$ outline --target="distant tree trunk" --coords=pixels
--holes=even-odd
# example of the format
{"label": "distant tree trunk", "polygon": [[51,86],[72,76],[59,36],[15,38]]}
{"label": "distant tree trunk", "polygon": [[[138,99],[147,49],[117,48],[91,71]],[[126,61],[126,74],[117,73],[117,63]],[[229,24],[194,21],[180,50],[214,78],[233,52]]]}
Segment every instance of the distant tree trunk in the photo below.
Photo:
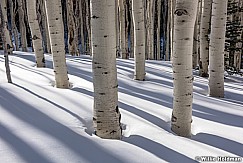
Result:
{"label": "distant tree trunk", "polygon": [[209,50],[209,95],[215,97],[224,97],[224,56],[225,36],[226,27],[227,7],[227,0],[213,0],[212,6],[211,27],[210,41]]}
{"label": "distant tree trunk", "polygon": [[12,33],[14,36],[15,50],[18,51],[19,49],[18,33],[17,27],[15,21],[16,12],[15,14],[16,8],[16,4],[14,5],[12,0],[8,0],[9,4],[11,19],[10,18],[11,24],[11,29]]}
{"label": "distant tree trunk", "polygon": [[120,55],[122,59],[126,59],[129,57],[126,54],[126,31],[125,20],[126,22],[125,15],[125,0],[119,0],[119,10],[120,8],[119,12],[120,28],[120,53],[121,53]]}
{"label": "distant tree trunk", "polygon": [[146,21],[150,21],[147,23],[149,23],[148,28],[148,38],[149,36],[148,44],[149,48],[148,55],[148,59],[153,59],[155,58],[154,53],[154,39],[155,41],[154,32],[155,26],[154,22],[155,12],[155,0],[149,0],[148,5],[148,20]]}
{"label": "distant tree trunk", "polygon": [[117,80],[116,59],[116,31],[115,26],[116,22],[115,7],[115,1],[103,1],[91,0],[91,17],[92,47],[92,53],[93,58],[92,62],[94,91],[94,115],[93,120],[96,133],[99,137],[109,139],[120,139],[122,135],[121,134],[120,114],[118,106],[118,84]]}
{"label": "distant tree trunk", "polygon": [[78,3],[79,1],[79,13],[80,11],[79,16],[80,21],[79,19],[80,32],[81,42],[81,46],[80,53],[83,54],[84,54],[85,50],[84,45],[85,45],[84,40],[84,28],[83,13],[84,4],[83,6],[83,0],[79,0]]}
{"label": "distant tree trunk", "polygon": [[67,88],[69,87],[69,83],[68,79],[66,62],[65,57],[64,33],[64,29],[62,19],[62,15],[61,0],[55,0],[49,1],[51,0],[45,0],[45,4],[46,8],[47,16],[49,31],[51,46],[51,50],[52,52],[55,77],[56,87],[59,88]]}
{"label": "distant tree trunk", "polygon": [[203,77],[208,77],[208,73],[209,57],[209,35],[210,25],[211,17],[210,19],[211,13],[212,1],[210,0],[202,0],[202,9],[201,22],[200,33],[201,31],[200,38],[200,58],[199,75]]}
{"label": "distant tree trunk", "polygon": [[161,58],[161,48],[160,44],[161,46],[160,40],[161,42],[161,36],[160,38],[161,34],[161,29],[160,31],[161,25],[161,0],[157,0],[157,20],[158,18],[157,22],[158,20],[157,25],[157,55],[156,53],[157,57],[156,56],[157,60],[160,60]]}
{"label": "distant tree trunk", "polygon": [[134,48],[135,62],[135,66],[134,79],[137,80],[145,80],[145,33],[144,14],[144,4],[142,0],[141,1],[133,0],[132,3],[133,16],[134,28]]}
{"label": "distant tree trunk", "polygon": [[27,46],[27,42],[26,35],[27,37],[26,27],[25,20],[24,16],[25,18],[25,13],[23,7],[23,0],[17,0],[18,6],[19,21],[19,25],[21,37],[21,44],[22,50],[23,52],[27,52],[28,50]]}
{"label": "distant tree trunk", "polygon": [[5,64],[6,72],[8,83],[12,83],[12,81],[10,71],[9,61],[8,54],[12,53],[11,52],[9,44],[8,45],[6,41],[8,36],[9,35],[5,35],[9,33],[4,29],[6,25],[6,18],[3,18],[7,16],[3,14],[7,12],[5,10],[7,9],[6,6],[5,0],[3,0],[1,4],[0,5],[0,36],[3,40],[4,46],[4,52]]}
{"label": "distant tree trunk", "polygon": [[192,61],[193,40],[194,28],[196,18],[196,14],[198,2],[197,0],[177,0],[174,13],[174,39],[173,62],[172,66],[173,68],[173,81],[174,85],[173,92],[174,96],[173,101],[173,109],[171,121],[171,127],[173,132],[180,136],[189,137],[191,136],[192,111],[193,89]]}
{"label": "distant tree trunk", "polygon": [[91,39],[91,34],[90,19],[91,19],[90,14],[90,0],[85,0],[86,6],[86,23],[87,33],[86,48],[86,53],[90,55],[92,55],[91,52],[92,52]]}
{"label": "distant tree trunk", "polygon": [[76,32],[75,32],[77,27],[76,26],[74,18],[75,20],[75,14],[73,6],[74,6],[73,1],[74,0],[67,0],[67,19],[68,23],[67,21],[68,27],[68,44],[69,54],[73,55],[71,56],[79,55],[77,54],[78,50],[77,46],[78,42],[77,44],[77,40],[76,38],[78,37]]}
{"label": "distant tree trunk", "polygon": [[169,61],[170,59],[170,55],[171,51],[170,47],[171,43],[171,29],[172,31],[171,26],[171,20],[172,22],[171,17],[171,0],[168,0],[167,5],[167,21],[166,26],[167,24],[166,39],[166,46],[165,57],[165,61]]}
{"label": "distant tree trunk", "polygon": [[5,38],[4,44],[5,50],[7,53],[8,54],[12,54],[13,50],[13,45],[11,39],[11,37],[8,26],[7,14],[7,10],[6,1],[4,0],[1,1],[2,21],[0,22],[2,22],[4,38]]}
{"label": "distant tree trunk", "polygon": [[32,37],[32,41],[35,54],[36,60],[36,66],[39,67],[45,67],[45,62],[43,49],[42,42],[42,38],[40,30],[39,25],[37,18],[36,9],[36,0],[27,0],[27,7],[28,19],[31,31]]}

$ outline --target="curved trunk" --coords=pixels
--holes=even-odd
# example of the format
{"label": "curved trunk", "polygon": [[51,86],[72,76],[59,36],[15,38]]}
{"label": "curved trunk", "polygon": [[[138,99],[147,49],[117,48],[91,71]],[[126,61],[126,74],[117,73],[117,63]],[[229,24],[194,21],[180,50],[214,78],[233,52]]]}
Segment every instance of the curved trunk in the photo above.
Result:
{"label": "curved trunk", "polygon": [[196,14],[198,2],[197,0],[177,0],[176,3],[174,15],[174,29],[173,62],[173,79],[174,87],[173,92],[174,96],[173,101],[173,109],[171,122],[171,126],[172,130],[178,135],[186,137],[190,137],[191,135],[192,110],[193,90],[192,60],[193,38],[195,21],[196,19]]}
{"label": "curved trunk", "polygon": [[66,61],[65,56],[64,35],[64,29],[62,19],[62,15],[61,0],[55,0],[49,1],[51,0],[45,0],[46,9],[48,24],[51,47],[51,48],[53,59],[53,64],[55,76],[56,87],[59,88],[68,88],[69,86],[67,71]]}
{"label": "curved trunk", "polygon": [[93,59],[92,62],[93,75],[94,95],[94,118],[93,116],[94,127],[97,135],[102,138],[113,139],[121,139],[120,114],[118,107],[118,84],[117,80],[116,59],[116,31],[115,26],[116,22],[115,7],[115,1],[103,1],[91,0],[91,12],[92,52]]}
{"label": "curved trunk", "polygon": [[32,37],[32,41],[35,54],[36,60],[36,66],[39,67],[45,67],[45,62],[43,49],[42,44],[42,38],[40,30],[39,25],[37,18],[36,9],[36,0],[27,0],[27,9],[28,19],[31,31]]}
{"label": "curved trunk", "polygon": [[201,17],[200,36],[200,62],[199,66],[200,70],[199,71],[199,75],[203,77],[208,77],[208,73],[209,57],[209,38],[210,20],[212,3],[211,0],[202,0],[202,13]]}
{"label": "curved trunk", "polygon": [[215,97],[224,97],[224,57],[225,37],[226,26],[227,8],[227,0],[213,0],[212,6],[211,29],[210,39],[209,52],[209,95]]}
{"label": "curved trunk", "polygon": [[143,1],[141,1],[133,0],[132,3],[133,18],[134,26],[134,50],[135,62],[135,66],[134,79],[137,80],[145,80],[145,33],[144,14],[144,5]]}

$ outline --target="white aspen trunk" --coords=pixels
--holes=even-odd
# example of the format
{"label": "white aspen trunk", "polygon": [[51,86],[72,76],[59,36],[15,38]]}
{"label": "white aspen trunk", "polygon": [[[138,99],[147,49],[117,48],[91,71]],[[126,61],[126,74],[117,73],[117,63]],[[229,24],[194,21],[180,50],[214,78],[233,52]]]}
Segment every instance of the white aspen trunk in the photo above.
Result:
{"label": "white aspen trunk", "polygon": [[225,37],[226,27],[227,7],[227,0],[213,0],[212,7],[211,28],[210,40],[209,51],[209,95],[215,97],[224,97],[224,57]]}
{"label": "white aspen trunk", "polygon": [[47,50],[46,48],[47,53],[51,54],[51,50],[50,39],[48,26],[47,21],[47,14],[45,9],[46,7],[44,1],[45,0],[41,0],[43,7],[41,7],[42,11],[42,19],[43,27],[46,27],[44,28],[45,30],[46,46]]}
{"label": "white aspen trunk", "polygon": [[208,77],[208,73],[209,57],[209,37],[210,23],[211,17],[210,19],[211,14],[212,2],[211,0],[202,0],[202,13],[201,18],[200,33],[200,56],[199,71],[199,75],[203,77]]}
{"label": "white aspen trunk", "polygon": [[116,21],[116,25],[115,23],[116,27],[116,57],[119,57],[120,55],[120,28],[119,13],[119,1],[117,0],[115,2],[115,9]]}
{"label": "white aspen trunk", "polygon": [[37,18],[36,9],[36,0],[27,0],[27,10],[29,25],[31,30],[32,40],[34,50],[36,59],[36,66],[39,67],[45,67],[45,62],[43,49],[42,44],[42,38],[40,30],[39,25]]}
{"label": "white aspen trunk", "polygon": [[17,0],[18,6],[19,21],[19,25],[21,36],[21,44],[22,50],[23,52],[27,52],[28,50],[27,46],[26,31],[26,27],[24,19],[25,16],[23,8],[23,3],[22,1],[24,0]]}
{"label": "white aspen trunk", "polygon": [[91,0],[91,15],[92,49],[92,54],[93,58],[92,63],[93,74],[94,96],[94,115],[93,119],[95,131],[98,136],[102,138],[111,139],[120,139],[122,135],[121,134],[120,117],[121,115],[119,111],[118,104],[118,84],[117,80],[116,59],[116,31],[115,26],[116,22],[115,7],[115,1]]}
{"label": "white aspen trunk", "polygon": [[192,111],[193,91],[193,86],[192,63],[193,38],[194,31],[194,27],[196,16],[198,1],[196,0],[177,0],[174,13],[174,37],[173,62],[172,66],[173,70],[173,81],[174,85],[173,94],[174,95],[173,102],[173,109],[171,121],[171,128],[173,132],[180,136],[189,137],[191,136]]}
{"label": "white aspen trunk", "polygon": [[141,1],[133,0],[132,3],[133,18],[134,26],[134,50],[135,62],[134,79],[137,80],[141,80],[141,81],[145,80],[145,33],[144,14],[144,4],[142,0]]}
{"label": "white aspen trunk", "polygon": [[124,0],[119,0],[119,10],[120,8],[119,12],[120,28],[119,32],[120,30],[120,55],[122,59],[127,59],[126,50],[126,36],[125,32],[126,34],[125,20],[126,22],[125,17],[125,11],[124,2],[125,4]]}
{"label": "white aspen trunk", "polygon": [[171,2],[171,58],[170,56],[171,60],[173,59],[172,54],[173,56],[173,52],[174,46],[173,48],[174,44],[174,14],[176,2],[176,0],[170,0]]}
{"label": "white aspen trunk", "polygon": [[7,9],[6,2],[7,1],[3,0],[1,2],[2,19],[3,32],[4,36],[4,44],[5,50],[7,53],[8,54],[12,54],[13,49],[13,45],[11,40],[11,36],[9,31],[8,28],[7,12]]}
{"label": "white aspen trunk", "polygon": [[[130,57],[133,58],[134,58],[134,23],[132,19],[130,23],[131,23],[130,33],[130,37],[131,41],[130,39],[131,42],[130,49],[131,47],[130,52]],[[130,14],[132,17],[132,0],[129,1],[130,10]]]}
{"label": "white aspen trunk", "polygon": [[12,0],[8,0],[9,4],[11,19],[11,29],[12,33],[14,36],[15,50],[18,51],[19,49],[18,34],[17,25],[16,27],[15,19],[15,15],[16,15],[14,11],[16,10],[16,7],[14,7],[13,2]]}
{"label": "white aspen trunk", "polygon": [[156,56],[157,60],[160,60],[161,58],[160,59],[161,55],[160,41],[161,37],[160,39],[161,29],[160,31],[161,25],[161,0],[157,0],[157,12],[158,12],[157,16],[158,20],[157,31],[157,55],[156,53],[157,57]]}
{"label": "white aspen trunk", "polygon": [[45,0],[46,10],[48,23],[51,48],[53,59],[53,64],[55,76],[56,87],[59,88],[67,88],[69,87],[69,83],[68,79],[66,61],[65,56],[64,35],[64,29],[62,19],[62,15],[61,0],[55,0],[49,1],[51,0]]}
{"label": "white aspen trunk", "polygon": [[150,43],[149,41],[150,48],[149,48],[150,50],[148,55],[148,59],[154,59],[155,55],[154,57],[154,22],[155,6],[155,0],[150,0],[149,13],[150,24],[149,27],[149,36],[151,37],[150,39]]}
{"label": "white aspen trunk", "polygon": [[8,83],[12,83],[12,80],[10,72],[9,59],[8,54],[10,53],[9,46],[6,42],[6,34],[9,34],[4,32],[6,31],[4,30],[6,22],[5,21],[4,17],[6,17],[6,15],[4,16],[2,11],[3,11],[8,8],[6,8],[6,4],[4,1],[1,5],[0,3],[0,36],[2,39],[4,46],[4,54],[5,62],[6,74],[8,82]]}

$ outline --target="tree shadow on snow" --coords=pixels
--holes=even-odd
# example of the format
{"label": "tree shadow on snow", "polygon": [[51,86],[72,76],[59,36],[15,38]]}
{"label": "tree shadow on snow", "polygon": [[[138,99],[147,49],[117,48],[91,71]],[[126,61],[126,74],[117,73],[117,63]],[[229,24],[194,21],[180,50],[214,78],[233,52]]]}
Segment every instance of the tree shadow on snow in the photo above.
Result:
{"label": "tree shadow on snow", "polygon": [[[192,139],[202,143],[207,144],[209,145],[217,148],[231,153],[239,156],[243,157],[243,144],[232,140],[215,135],[210,134],[206,133],[200,133],[195,135],[194,136],[193,134]],[[232,134],[234,134],[233,132]]]}
{"label": "tree shadow on snow", "polygon": [[[79,157],[83,160],[84,158],[88,162],[123,162],[119,158],[113,155],[109,152],[105,150],[105,148],[101,146],[87,138],[77,133],[43,113],[33,106],[17,98],[5,90],[0,87],[0,97],[2,108],[4,108],[6,112],[10,113],[11,115],[44,133],[48,136],[54,138],[59,141],[60,141],[62,145],[72,153]],[[18,141],[16,136],[11,135],[11,133],[7,132],[7,135],[3,135],[6,141],[12,141],[7,143],[10,144],[14,142],[18,144],[11,144],[26,161],[34,159],[33,156],[42,157],[38,155],[37,151],[30,151],[28,150],[34,150],[28,147],[24,146],[27,151],[28,155],[22,152],[21,153],[22,147],[14,147],[20,145],[25,145]],[[49,160],[44,158],[40,158],[40,160],[30,161],[33,162],[38,163],[38,162],[42,163]],[[5,128],[0,128],[0,133],[4,133]],[[6,139],[6,137],[11,137],[15,140]],[[95,158],[94,156],[92,153],[95,153]],[[33,153],[33,155],[29,155],[29,154]]]}
{"label": "tree shadow on snow", "polygon": [[153,154],[159,158],[167,162],[174,163],[179,163],[177,162],[186,163],[196,162],[196,161],[176,151],[156,142],[141,136],[137,135],[132,135],[132,136],[128,138],[124,138],[123,141],[141,148]]}

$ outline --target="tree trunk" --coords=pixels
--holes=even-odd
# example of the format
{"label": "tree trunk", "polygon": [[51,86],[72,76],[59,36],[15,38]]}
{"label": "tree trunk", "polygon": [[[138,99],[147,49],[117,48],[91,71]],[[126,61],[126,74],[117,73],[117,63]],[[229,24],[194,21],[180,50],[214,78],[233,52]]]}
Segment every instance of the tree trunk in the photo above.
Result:
{"label": "tree trunk", "polygon": [[64,29],[62,19],[62,15],[61,0],[55,0],[49,1],[51,0],[45,0],[46,10],[48,23],[50,39],[51,44],[51,48],[53,59],[53,64],[55,76],[56,87],[59,88],[67,88],[69,87],[69,83],[68,79],[66,62],[65,57],[64,35]]}
{"label": "tree trunk", "polygon": [[173,61],[173,79],[174,87],[173,92],[174,96],[173,101],[173,109],[171,121],[171,127],[173,132],[180,136],[189,137],[191,136],[192,111],[193,89],[192,61],[193,40],[194,27],[196,16],[198,1],[196,0],[177,0],[176,3],[174,15],[174,38]]}
{"label": "tree trunk", "polygon": [[144,14],[144,4],[142,0],[141,1],[133,0],[132,3],[133,18],[134,26],[134,50],[135,62],[135,66],[134,79],[137,80],[145,80],[145,33]]}
{"label": "tree trunk", "polygon": [[3,0],[1,2],[2,19],[3,32],[5,40],[4,43],[5,50],[8,54],[12,54],[13,49],[13,45],[11,40],[11,36],[9,31],[8,28],[7,12],[7,9],[6,2],[7,1]]}
{"label": "tree trunk", "polygon": [[23,6],[23,2],[22,1],[24,0],[17,0],[18,6],[19,21],[19,25],[21,37],[21,44],[22,50],[23,52],[27,52],[28,50],[27,45],[27,41],[26,37],[27,35],[26,30],[26,26],[24,17],[25,17]]}
{"label": "tree trunk", "polygon": [[226,26],[227,8],[227,0],[213,0],[212,7],[211,28],[210,40],[209,51],[209,95],[215,97],[224,97],[224,57],[225,37]]}
{"label": "tree trunk", "polygon": [[96,133],[99,137],[109,139],[120,139],[121,137],[120,114],[118,107],[118,84],[117,80],[116,59],[116,31],[115,26],[116,22],[115,7],[115,1],[103,1],[91,0],[91,22],[92,50],[93,48],[92,54],[93,58],[92,62],[94,91],[94,115],[93,120]]}
{"label": "tree trunk", "polygon": [[42,44],[42,38],[40,30],[39,25],[37,18],[36,9],[36,0],[27,0],[27,9],[28,19],[31,31],[32,37],[32,41],[35,54],[36,60],[36,66],[39,67],[45,67],[45,62],[43,49]]}
{"label": "tree trunk", "polygon": [[17,27],[15,21],[16,12],[15,14],[16,6],[16,4],[14,8],[13,2],[12,0],[8,0],[9,4],[11,18],[10,22],[11,20],[11,29],[12,33],[14,36],[15,50],[18,51],[19,49],[18,33]]}
{"label": "tree trunk", "polygon": [[4,54],[5,62],[6,74],[8,82],[8,83],[12,83],[12,81],[10,71],[9,60],[8,56],[9,52],[9,46],[6,42],[6,38],[5,34],[8,34],[4,32],[5,25],[5,21],[4,17],[6,17],[6,14],[5,16],[2,14],[5,14],[1,11],[4,11],[6,8],[6,3],[2,2],[4,3],[0,4],[0,39],[1,37],[4,45]]}
{"label": "tree trunk", "polygon": [[161,0],[157,0],[157,20],[158,18],[157,22],[158,20],[157,25],[157,55],[156,53],[157,57],[156,56],[157,60],[160,60],[161,58],[161,48],[160,44],[161,46],[160,40],[161,42],[161,36],[160,38],[161,34],[161,29],[160,31],[161,25]]}
{"label": "tree trunk", "polygon": [[128,56],[126,54],[126,31],[125,20],[126,22],[125,15],[125,9],[124,4],[125,6],[125,1],[123,0],[119,0],[119,10],[120,8],[119,12],[120,28],[119,32],[120,30],[120,55],[122,59],[127,59]]}
{"label": "tree trunk", "polygon": [[165,57],[165,61],[169,61],[170,59],[170,55],[171,51],[170,47],[171,43],[171,29],[172,31],[171,26],[171,20],[172,22],[171,17],[171,0],[168,0],[167,5],[167,21],[166,26],[167,24],[166,39],[166,46]]}
{"label": "tree trunk", "polygon": [[209,57],[209,35],[210,25],[211,17],[210,19],[211,14],[212,2],[211,0],[202,0],[202,13],[201,17],[200,36],[200,56],[199,71],[199,75],[203,77],[208,77],[208,73]]}

